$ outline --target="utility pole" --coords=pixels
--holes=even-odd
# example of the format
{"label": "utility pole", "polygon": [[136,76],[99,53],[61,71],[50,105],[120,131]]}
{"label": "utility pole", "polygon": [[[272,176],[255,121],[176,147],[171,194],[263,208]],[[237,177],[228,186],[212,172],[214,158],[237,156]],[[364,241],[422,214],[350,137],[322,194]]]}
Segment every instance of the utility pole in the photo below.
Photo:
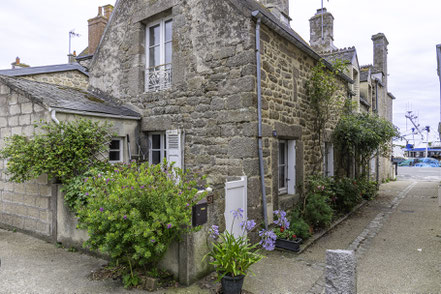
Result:
{"label": "utility pole", "polygon": [[438,127],[438,131],[441,141],[441,44],[437,44],[439,45],[436,45],[437,59],[437,73],[439,77],[440,83],[440,121]]}

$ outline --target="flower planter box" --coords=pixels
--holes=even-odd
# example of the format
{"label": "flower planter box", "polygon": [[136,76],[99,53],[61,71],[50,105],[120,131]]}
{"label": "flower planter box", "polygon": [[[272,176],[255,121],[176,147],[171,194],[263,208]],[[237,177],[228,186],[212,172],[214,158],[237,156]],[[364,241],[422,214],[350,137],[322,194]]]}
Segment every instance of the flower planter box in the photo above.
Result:
{"label": "flower planter box", "polygon": [[302,241],[302,239],[301,238],[297,238],[293,240],[279,239],[277,239],[275,244],[276,248],[279,248],[295,252],[298,252],[300,249],[300,245]]}

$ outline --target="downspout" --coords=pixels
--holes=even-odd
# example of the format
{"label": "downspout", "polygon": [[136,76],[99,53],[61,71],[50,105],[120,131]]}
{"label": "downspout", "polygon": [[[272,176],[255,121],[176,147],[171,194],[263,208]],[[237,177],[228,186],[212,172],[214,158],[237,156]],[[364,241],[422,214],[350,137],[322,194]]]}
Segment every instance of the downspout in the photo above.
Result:
{"label": "downspout", "polygon": [[60,124],[59,120],[56,118],[56,111],[55,109],[49,108],[49,110],[51,114],[51,118],[56,124]]}
{"label": "downspout", "polygon": [[[377,149],[376,164],[376,178],[377,186],[379,183],[379,156],[378,151]],[[376,105],[375,112],[378,116],[378,107],[379,109],[378,100],[378,79],[375,79],[376,87],[375,96],[376,94],[375,100],[376,98]]]}
{"label": "downspout", "polygon": [[263,154],[262,131],[262,105],[261,82],[261,58],[260,37],[260,33],[261,17],[260,12],[256,11],[251,14],[257,18],[256,27],[256,59],[257,81],[258,117],[258,151],[260,172],[262,199],[263,210],[265,229],[268,229],[267,206],[266,193],[265,185]]}

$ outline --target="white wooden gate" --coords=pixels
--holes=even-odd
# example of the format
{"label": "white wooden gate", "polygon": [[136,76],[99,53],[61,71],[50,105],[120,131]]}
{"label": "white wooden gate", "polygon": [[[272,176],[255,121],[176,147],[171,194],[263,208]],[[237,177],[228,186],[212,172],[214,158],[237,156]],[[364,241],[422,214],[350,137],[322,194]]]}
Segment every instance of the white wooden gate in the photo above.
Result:
{"label": "white wooden gate", "polygon": [[[242,235],[242,229],[240,226],[240,222],[247,220],[247,176],[242,176],[240,180],[236,181],[226,182],[225,189],[225,211],[224,213],[227,231],[234,234],[234,236],[238,237]],[[244,210],[242,219],[236,219],[235,221],[231,211],[239,209],[240,207]],[[234,219],[234,224],[232,223]]]}

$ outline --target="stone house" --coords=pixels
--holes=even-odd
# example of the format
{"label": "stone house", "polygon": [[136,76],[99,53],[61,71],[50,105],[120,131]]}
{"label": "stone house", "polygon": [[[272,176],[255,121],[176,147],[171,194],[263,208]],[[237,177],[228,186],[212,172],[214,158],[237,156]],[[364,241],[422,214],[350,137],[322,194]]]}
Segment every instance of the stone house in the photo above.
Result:
{"label": "stone house", "polygon": [[[208,271],[208,264],[200,262],[207,249],[207,228],[213,224],[225,224],[226,206],[226,182],[246,176],[246,210],[248,218],[271,223],[274,210],[289,208],[298,199],[306,177],[320,171],[316,167],[322,150],[326,151],[325,163],[320,167],[326,175],[333,175],[333,153],[329,135],[339,118],[335,114],[326,127],[322,146],[318,146],[313,128],[313,114],[306,92],[306,84],[313,68],[323,57],[298,35],[289,25],[288,0],[185,0],[160,0],[154,1],[118,0],[112,14],[103,13],[107,23],[97,48],[87,65],[89,77],[88,91],[0,75],[0,100],[5,110],[0,119],[1,139],[12,133],[26,133],[34,114],[49,120],[55,114],[57,119],[72,119],[73,115],[109,119],[120,125],[120,146],[126,147],[125,135],[140,139],[130,152],[154,164],[165,158],[181,167],[207,176],[206,182],[213,190],[208,206],[208,223],[197,233],[183,237],[181,241],[172,245],[162,265],[175,274],[181,283],[188,284]],[[49,193],[48,179],[40,179],[34,184],[36,198],[29,198],[26,187],[6,182],[7,178],[2,174],[0,222],[51,238],[57,220],[50,222],[49,208],[57,201],[56,191]],[[350,51],[352,71],[338,76],[340,86],[339,97],[361,97],[360,72],[356,56]],[[25,225],[28,218],[46,225],[41,231]],[[15,118],[30,114],[31,118],[15,129]],[[35,207],[38,198],[46,199],[44,208]],[[39,213],[37,218],[27,215],[34,207]],[[325,58],[324,63],[330,70],[332,66]],[[102,24],[100,12],[97,23]],[[120,147],[119,152],[128,152]]]}
{"label": "stone house", "polygon": [[[353,110],[357,112],[368,112],[375,113],[389,121],[392,122],[393,101],[395,98],[392,93],[388,92],[387,81],[388,73],[387,69],[388,41],[385,35],[382,32],[372,36],[373,46],[373,65],[360,66],[358,60],[357,52],[355,47],[351,47],[338,49],[334,44],[334,30],[333,28],[334,18],[331,13],[325,9],[318,9],[316,14],[310,20],[310,41],[311,47],[319,53],[324,58],[331,63],[338,59],[347,64],[345,74],[352,79],[354,83],[349,86],[351,91]],[[394,171],[391,158],[377,157],[371,160],[370,169],[372,175],[376,180],[380,182],[385,179],[394,177]],[[323,17],[323,34],[321,22]]]}

